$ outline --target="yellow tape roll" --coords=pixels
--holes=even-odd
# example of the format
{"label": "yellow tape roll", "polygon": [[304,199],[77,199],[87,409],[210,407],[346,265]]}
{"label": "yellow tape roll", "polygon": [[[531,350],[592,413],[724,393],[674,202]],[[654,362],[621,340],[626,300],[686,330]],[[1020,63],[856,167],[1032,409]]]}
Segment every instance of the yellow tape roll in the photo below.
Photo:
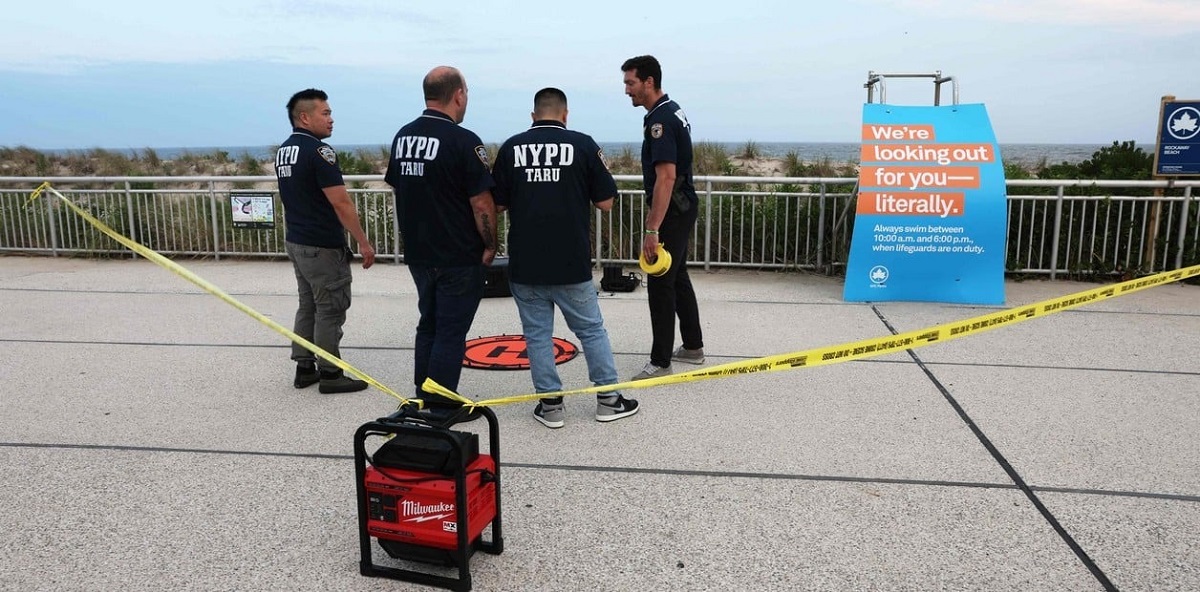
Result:
{"label": "yellow tape roll", "polygon": [[639,265],[642,270],[649,275],[657,277],[665,274],[670,268],[672,259],[670,253],[666,250],[661,242],[657,246],[657,257],[654,263],[647,262],[644,251],[639,257]]}

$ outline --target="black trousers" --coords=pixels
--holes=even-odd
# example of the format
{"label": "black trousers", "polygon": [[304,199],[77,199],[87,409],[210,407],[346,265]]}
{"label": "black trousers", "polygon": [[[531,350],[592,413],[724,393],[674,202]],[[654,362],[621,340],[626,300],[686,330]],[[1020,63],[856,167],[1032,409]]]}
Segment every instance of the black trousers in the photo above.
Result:
{"label": "black trousers", "polygon": [[686,266],[688,249],[698,217],[698,208],[694,205],[686,212],[669,211],[659,228],[659,240],[671,254],[672,264],[668,271],[660,277],[647,276],[648,299],[653,336],[650,361],[656,366],[669,367],[674,347],[675,320],[678,315],[682,346],[690,350],[704,347],[696,296]]}

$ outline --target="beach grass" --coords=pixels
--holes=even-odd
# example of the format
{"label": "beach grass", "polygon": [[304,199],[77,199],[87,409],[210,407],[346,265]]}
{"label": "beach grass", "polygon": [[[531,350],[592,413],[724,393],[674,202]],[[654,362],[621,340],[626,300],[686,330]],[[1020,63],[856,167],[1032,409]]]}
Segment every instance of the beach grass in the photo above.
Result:
{"label": "beach grass", "polygon": [[743,145],[738,155],[740,158],[747,159],[757,159],[763,156],[762,151],[757,143],[752,140],[748,140]]}

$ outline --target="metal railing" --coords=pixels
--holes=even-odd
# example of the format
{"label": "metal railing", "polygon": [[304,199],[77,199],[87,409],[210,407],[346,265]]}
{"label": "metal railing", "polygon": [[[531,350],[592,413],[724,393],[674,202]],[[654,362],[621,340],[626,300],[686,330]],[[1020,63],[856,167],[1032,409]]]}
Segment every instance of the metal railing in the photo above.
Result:
{"label": "metal railing", "polygon": [[[273,229],[234,229],[230,195],[241,187],[275,194],[277,212],[281,212],[273,177],[86,177],[30,178],[0,177],[0,251],[53,255],[135,256],[54,199],[29,200],[30,191],[44,180],[106,224],[163,255],[205,257],[284,257],[282,218]],[[1200,263],[1200,205],[1194,203],[1200,182],[1049,180],[1009,180],[1008,193],[1007,271],[1014,273],[1089,275],[1160,271]],[[846,264],[853,227],[855,178],[806,178],[697,176],[700,215],[691,245],[692,266],[811,270],[837,274]],[[640,243],[646,205],[639,176],[619,175],[619,201],[610,213],[596,212],[593,233],[595,259],[600,262],[635,263]],[[404,260],[390,189],[380,189],[381,176],[346,176],[366,232],[381,260]],[[1135,195],[1153,190],[1163,195]]]}

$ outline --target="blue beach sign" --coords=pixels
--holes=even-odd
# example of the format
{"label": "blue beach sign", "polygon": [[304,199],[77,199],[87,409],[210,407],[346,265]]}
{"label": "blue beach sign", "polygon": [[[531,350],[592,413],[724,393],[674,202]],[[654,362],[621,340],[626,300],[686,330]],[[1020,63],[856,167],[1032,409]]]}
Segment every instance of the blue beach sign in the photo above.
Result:
{"label": "blue beach sign", "polygon": [[1003,164],[984,104],[944,106],[900,106],[870,103],[864,104],[858,199],[844,290],[846,301],[919,301],[1001,305],[1004,301],[1004,268],[1007,203]]}
{"label": "blue beach sign", "polygon": [[1162,105],[1155,162],[1155,174],[1161,176],[1200,176],[1200,101],[1164,101]]}

